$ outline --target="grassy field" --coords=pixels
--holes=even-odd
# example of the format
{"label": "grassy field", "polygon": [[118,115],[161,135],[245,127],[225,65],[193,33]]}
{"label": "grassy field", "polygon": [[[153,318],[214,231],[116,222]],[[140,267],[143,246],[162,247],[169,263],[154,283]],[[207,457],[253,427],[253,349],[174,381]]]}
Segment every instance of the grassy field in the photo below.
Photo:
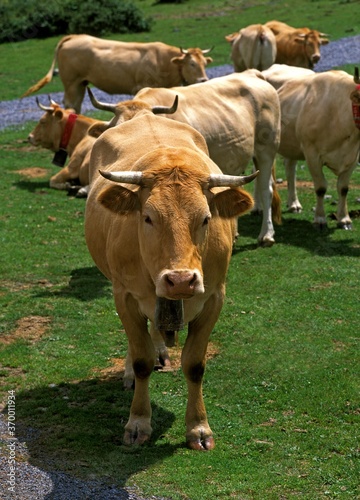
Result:
{"label": "grassy field", "polygon": [[[83,231],[85,201],[48,188],[49,179],[58,169],[51,165],[52,153],[30,147],[25,140],[33,125],[26,124],[0,132],[0,200],[1,253],[0,258],[0,399],[3,415],[8,418],[8,391],[16,391],[16,435],[28,448],[17,452],[17,461],[27,461],[45,471],[60,470],[85,479],[99,478],[111,484],[136,488],[144,497],[155,495],[174,500],[203,500],[232,498],[242,500],[274,500],[300,497],[306,500],[359,498],[359,406],[359,347],[360,167],[352,176],[348,201],[353,217],[353,231],[340,231],[331,217],[337,199],[334,176],[327,170],[330,198],[325,202],[330,227],[319,233],[312,226],[315,195],[307,166],[298,168],[299,197],[304,209],[300,215],[286,213],[286,183],[278,184],[283,203],[283,224],[276,227],[276,244],[270,249],[257,248],[256,240],[262,219],[248,214],[239,223],[240,236],[235,247],[229,271],[226,302],[211,339],[203,389],[210,423],[216,439],[216,449],[208,453],[191,452],[184,447],[186,391],[182,370],[165,373],[155,372],[150,379],[154,434],[149,445],[137,450],[124,447],[121,440],[133,394],[123,390],[121,381],[126,345],[125,335],[115,313],[110,285],[94,266],[86,248]],[[318,28],[343,37],[359,18],[349,16],[340,22],[340,14],[348,15],[356,2],[297,2],[291,13],[279,2],[245,2],[190,1],[181,5],[152,7],[149,0],[137,2],[157,19],[156,31],[148,36],[157,38],[163,25],[163,40],[170,41],[183,32],[192,27],[204,32],[205,21],[213,24],[198,44],[205,47],[213,44],[208,33],[232,32],[242,17],[247,23],[281,16],[284,21],[299,20],[299,25],[315,20]],[[51,55],[55,40],[31,41],[12,47],[0,46],[1,72],[15,78],[1,89],[7,99],[20,81],[27,88],[29,69],[40,78],[51,62],[34,60],[34,47],[43,58],[45,46]],[[1,435],[0,454],[7,456],[8,435]],[[170,353],[176,368],[179,357],[179,348]],[[277,178],[285,177],[280,159],[277,166]],[[19,54],[16,75],[14,54]]]}

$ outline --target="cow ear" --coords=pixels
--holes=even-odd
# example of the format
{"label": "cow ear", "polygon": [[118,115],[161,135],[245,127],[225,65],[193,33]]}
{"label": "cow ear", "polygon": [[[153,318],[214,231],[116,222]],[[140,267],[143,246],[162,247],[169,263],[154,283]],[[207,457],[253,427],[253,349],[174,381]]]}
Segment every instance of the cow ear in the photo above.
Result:
{"label": "cow ear", "polygon": [[209,64],[213,62],[213,58],[209,57],[204,58],[206,59],[206,63]]}
{"label": "cow ear", "polygon": [[112,185],[112,186],[105,188],[99,195],[97,199],[104,207],[117,214],[121,214],[122,215],[137,211],[140,209],[140,203],[137,194],[126,188],[122,186],[118,185]]}
{"label": "cow ear", "polygon": [[54,114],[55,117],[59,120],[61,120],[63,118],[64,114],[62,110],[60,109],[56,109],[55,113]]}
{"label": "cow ear", "polygon": [[103,132],[109,128],[109,122],[105,122],[101,123],[96,123],[91,126],[90,127],[88,130],[88,135],[92,136],[90,137],[98,138]]}
{"label": "cow ear", "polygon": [[171,63],[178,65],[184,64],[183,63],[183,62],[185,55],[184,55],[180,57],[175,57],[171,59]]}
{"label": "cow ear", "polygon": [[232,218],[244,214],[252,208],[254,204],[252,196],[247,192],[240,188],[231,188],[220,192],[216,194],[212,201],[212,204],[215,204],[219,216],[223,218]]}

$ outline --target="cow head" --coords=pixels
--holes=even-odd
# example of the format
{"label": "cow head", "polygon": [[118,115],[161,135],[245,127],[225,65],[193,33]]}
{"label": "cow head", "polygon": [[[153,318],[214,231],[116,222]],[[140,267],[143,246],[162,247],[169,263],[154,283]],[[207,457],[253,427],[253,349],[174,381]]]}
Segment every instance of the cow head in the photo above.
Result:
{"label": "cow head", "polygon": [[171,62],[179,67],[180,74],[184,85],[186,85],[203,82],[208,80],[205,70],[206,65],[214,60],[210,57],[203,57],[213,49],[202,50],[198,48],[190,48],[187,50],[180,48],[181,54],[180,56],[172,58]]}
{"label": "cow head", "polygon": [[[220,218],[231,219],[244,213],[252,207],[253,201],[249,194],[238,187],[219,190],[213,189],[220,186],[239,186],[253,179],[255,175],[244,177],[209,174],[208,159],[187,148],[176,148],[164,147],[143,156],[134,166],[134,170],[127,172],[100,172],[103,176],[117,184],[105,188],[99,195],[98,200],[102,205],[116,214],[124,215],[137,214],[139,245],[143,261],[154,283],[156,295],[171,300],[188,299],[204,292],[206,284],[203,279],[203,258],[208,250],[209,241]],[[126,188],[123,183],[131,185]],[[216,240],[220,237],[217,232]]]}
{"label": "cow head", "polygon": [[155,114],[171,114],[176,112],[178,103],[178,97],[177,95],[172,106],[171,107],[165,106],[151,106],[147,103],[143,101],[134,99],[135,100],[121,101],[116,104],[111,104],[97,101],[91,89],[88,86],[88,94],[94,107],[98,109],[112,112],[115,116],[109,122],[97,123],[90,127],[88,134],[94,137],[98,137],[106,130],[120,124],[133,118],[141,112],[145,111],[154,113]]}
{"label": "cow head", "polygon": [[329,40],[324,37],[328,36],[316,30],[308,30],[310,31],[299,34],[294,38],[295,42],[300,44],[304,46],[305,53],[309,62],[309,68],[312,69],[316,63],[318,63],[321,57],[320,52],[320,46],[329,43]]}
{"label": "cow head", "polygon": [[28,137],[28,141],[35,146],[41,146],[44,148],[51,150],[55,152],[59,150],[60,143],[64,128],[68,118],[71,113],[75,111],[71,109],[62,109],[59,104],[52,100],[50,100],[50,106],[43,106],[36,97],[37,106],[45,112],[36,126]]}

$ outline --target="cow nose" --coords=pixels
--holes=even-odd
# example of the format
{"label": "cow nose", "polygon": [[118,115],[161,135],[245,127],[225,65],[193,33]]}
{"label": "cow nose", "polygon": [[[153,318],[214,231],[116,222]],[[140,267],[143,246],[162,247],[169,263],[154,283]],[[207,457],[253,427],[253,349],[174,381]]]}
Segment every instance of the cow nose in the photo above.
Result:
{"label": "cow nose", "polygon": [[199,273],[195,270],[176,270],[174,271],[169,271],[163,275],[163,279],[166,296],[170,298],[177,299],[183,299],[192,297],[193,295],[202,291],[203,290],[201,278]]}
{"label": "cow nose", "polygon": [[200,83],[208,81],[208,78],[206,77],[201,77],[203,78],[199,78],[198,81]]}
{"label": "cow nose", "polygon": [[312,57],[312,61],[315,63],[319,62],[321,56],[319,55],[321,54],[314,54]]}

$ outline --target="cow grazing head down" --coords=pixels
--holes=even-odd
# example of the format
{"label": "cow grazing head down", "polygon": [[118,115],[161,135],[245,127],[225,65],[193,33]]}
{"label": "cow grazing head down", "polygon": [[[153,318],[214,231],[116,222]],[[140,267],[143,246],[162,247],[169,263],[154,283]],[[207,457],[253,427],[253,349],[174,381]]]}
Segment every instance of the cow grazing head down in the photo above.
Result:
{"label": "cow grazing head down", "polygon": [[[202,259],[207,242],[209,224],[213,216],[228,219],[239,216],[251,209],[253,205],[252,198],[248,193],[237,187],[215,193],[210,189],[219,186],[240,186],[254,179],[256,174],[245,177],[205,174],[203,169],[194,170],[186,165],[195,163],[191,150],[166,148],[149,154],[140,161],[158,165],[144,172],[99,172],[106,178],[117,184],[104,189],[98,199],[102,205],[116,214],[124,215],[136,212],[139,214],[139,233],[140,249],[155,286],[156,296],[173,300],[188,299],[205,291],[203,282]],[[134,191],[118,184],[125,183],[140,186]],[[194,206],[194,195],[197,201]]]}
{"label": "cow grazing head down", "polygon": [[181,56],[172,58],[171,62],[179,67],[183,85],[187,85],[191,84],[204,82],[208,80],[205,70],[206,64],[213,62],[212,57],[203,57],[213,49],[202,50],[198,48],[190,48],[186,50],[181,48]]}

